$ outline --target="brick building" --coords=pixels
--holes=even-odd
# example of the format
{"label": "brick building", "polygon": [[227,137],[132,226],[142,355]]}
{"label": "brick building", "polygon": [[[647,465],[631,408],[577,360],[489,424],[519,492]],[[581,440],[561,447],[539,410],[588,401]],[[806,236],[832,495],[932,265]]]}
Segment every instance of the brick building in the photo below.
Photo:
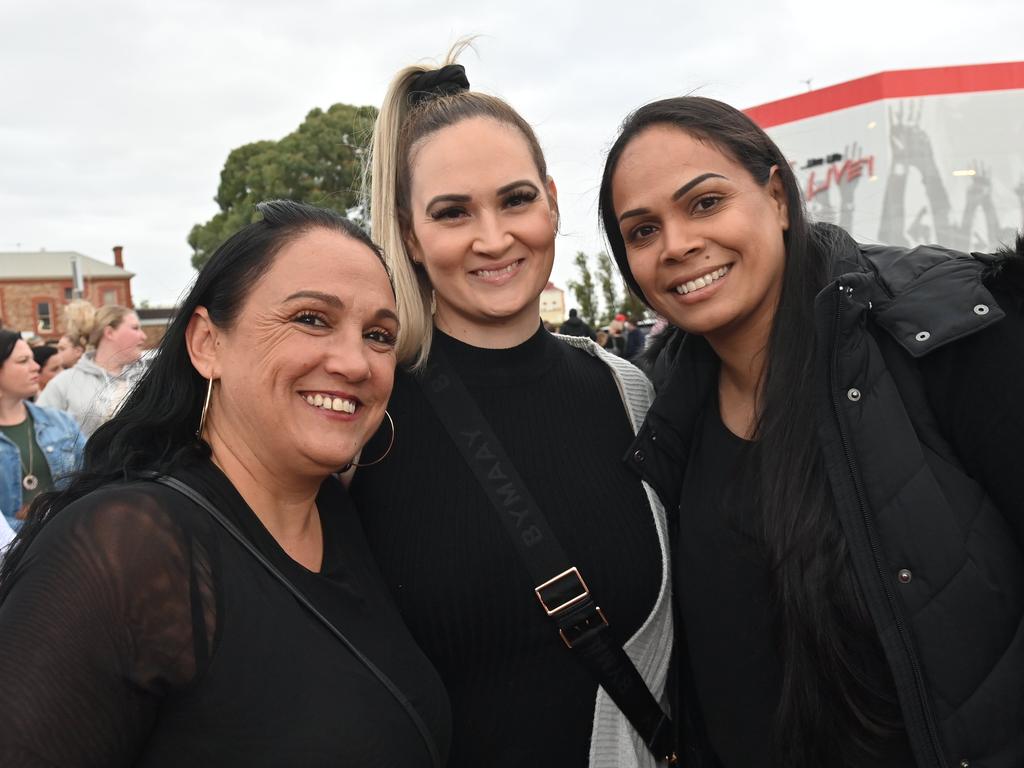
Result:
{"label": "brick building", "polygon": [[121,246],[114,246],[114,265],[74,252],[26,252],[0,253],[0,320],[5,327],[24,332],[32,332],[45,339],[58,339],[63,331],[60,326],[62,309],[73,297],[72,261],[76,259],[80,265],[84,286],[83,297],[97,306],[114,304],[133,307],[130,283],[133,274],[124,268]]}

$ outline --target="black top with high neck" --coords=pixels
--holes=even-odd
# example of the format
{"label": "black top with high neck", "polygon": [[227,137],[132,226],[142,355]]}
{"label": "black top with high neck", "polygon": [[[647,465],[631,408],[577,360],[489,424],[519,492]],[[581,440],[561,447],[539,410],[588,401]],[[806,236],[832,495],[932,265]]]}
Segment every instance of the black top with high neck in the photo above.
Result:
{"label": "black top with high neck", "polygon": [[[563,643],[535,597],[534,586],[493,507],[433,411],[412,374],[399,372],[389,408],[398,431],[392,453],[383,463],[357,472],[350,491],[361,509],[367,538],[408,626],[443,678],[452,704],[453,736],[450,767],[587,766],[597,685]],[[623,643],[633,635],[651,611],[660,587],[661,558],[652,516],[643,487],[620,461],[634,435],[615,381],[603,361],[557,340],[542,328],[526,342],[511,349],[478,349],[435,331],[434,344],[442,348],[515,465],[574,565],[578,566],[608,616],[612,632]],[[384,446],[371,444],[364,453],[375,457]]]}
{"label": "black top with high neck", "polygon": [[[45,526],[17,569],[15,585],[0,607],[0,765],[53,766],[372,766],[396,768],[431,765],[428,750],[407,712],[374,676],[205,511],[172,489],[147,481],[105,487],[72,503]],[[220,470],[205,460],[174,474],[203,494],[379,668],[405,693],[429,727],[444,757],[450,730],[448,703],[440,680],[404,628],[372,560],[348,495],[334,478],[324,482],[317,497],[324,542],[322,569],[314,573],[288,557]]]}

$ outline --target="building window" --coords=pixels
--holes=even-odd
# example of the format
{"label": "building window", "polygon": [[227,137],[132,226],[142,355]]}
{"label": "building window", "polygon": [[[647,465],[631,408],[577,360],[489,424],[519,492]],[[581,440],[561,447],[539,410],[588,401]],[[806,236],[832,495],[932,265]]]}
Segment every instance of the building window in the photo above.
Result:
{"label": "building window", "polygon": [[73,288],[68,287],[64,289],[64,297],[65,301],[71,301],[73,298]]}
{"label": "building window", "polygon": [[118,302],[118,293],[116,289],[107,289],[103,291],[102,300],[103,305],[116,305]]}
{"label": "building window", "polygon": [[51,308],[50,302],[38,302],[36,305],[37,327],[37,333],[48,333],[53,331]]}

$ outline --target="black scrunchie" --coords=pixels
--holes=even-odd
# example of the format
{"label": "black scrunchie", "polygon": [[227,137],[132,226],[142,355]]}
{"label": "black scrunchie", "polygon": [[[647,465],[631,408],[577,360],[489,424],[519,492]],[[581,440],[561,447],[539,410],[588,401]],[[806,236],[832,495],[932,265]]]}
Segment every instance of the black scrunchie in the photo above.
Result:
{"label": "black scrunchie", "polygon": [[418,74],[411,80],[409,88],[409,102],[411,106],[415,106],[423,102],[440,96],[453,94],[468,90],[470,85],[463,66],[458,64],[451,64],[436,70],[426,71]]}

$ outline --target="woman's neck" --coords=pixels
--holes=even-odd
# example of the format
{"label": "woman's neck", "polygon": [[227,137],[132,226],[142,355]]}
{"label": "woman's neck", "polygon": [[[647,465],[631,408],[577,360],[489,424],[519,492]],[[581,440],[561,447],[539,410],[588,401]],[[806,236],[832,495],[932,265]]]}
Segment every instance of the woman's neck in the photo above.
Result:
{"label": "woman's neck", "polygon": [[105,346],[101,344],[96,350],[94,357],[94,363],[112,375],[116,375],[120,374],[124,367],[118,360],[116,354]]}
{"label": "woman's neck", "polygon": [[512,317],[495,319],[494,323],[484,323],[475,318],[471,319],[455,311],[439,305],[434,317],[436,326],[446,334],[468,345],[488,349],[506,349],[518,346],[528,340],[536,333],[540,323],[539,298],[536,303]]}
{"label": "woman's neck", "polygon": [[4,393],[0,393],[0,426],[10,426],[19,424],[27,418],[27,409],[23,398],[19,397],[15,397]]}
{"label": "woman's neck", "polygon": [[270,467],[250,450],[244,441],[226,440],[216,426],[208,422],[204,435],[211,447],[211,457],[214,464],[222,471],[264,526],[289,556],[310,570],[318,571],[322,561],[322,534],[315,500],[323,478],[299,477],[281,471],[280,467]]}
{"label": "woman's neck", "polygon": [[757,406],[766,360],[768,332],[721,339],[707,338],[720,361],[719,378],[719,407],[722,421],[730,431],[747,441],[753,439],[758,417]]}

